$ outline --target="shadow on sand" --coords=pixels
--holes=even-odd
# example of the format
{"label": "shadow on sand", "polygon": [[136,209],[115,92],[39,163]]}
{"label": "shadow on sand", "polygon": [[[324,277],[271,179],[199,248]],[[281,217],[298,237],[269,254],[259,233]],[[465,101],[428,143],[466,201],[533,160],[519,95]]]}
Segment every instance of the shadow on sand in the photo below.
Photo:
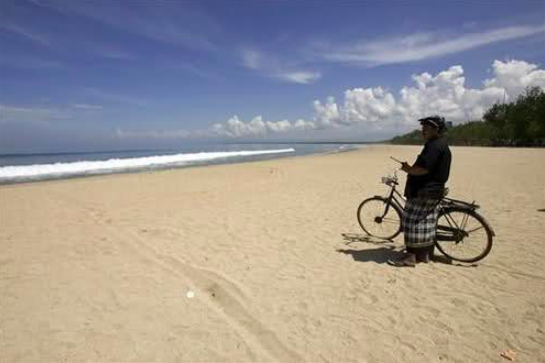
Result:
{"label": "shadow on sand", "polygon": [[363,243],[375,245],[382,245],[382,247],[371,249],[360,250],[348,249],[336,249],[337,252],[351,255],[355,261],[364,262],[374,262],[380,264],[384,264],[390,259],[396,259],[402,256],[402,252],[396,251],[392,240],[385,240],[362,234],[344,233],[342,235],[344,241],[344,245],[349,246],[358,243]]}
{"label": "shadow on sand", "polygon": [[[343,241],[345,246],[350,246],[357,243],[363,243],[384,246],[379,248],[359,250],[349,249],[337,249],[336,252],[351,255],[355,261],[362,262],[374,262],[380,264],[384,264],[390,259],[397,259],[403,256],[404,248],[397,250],[393,240],[385,240],[362,234],[346,233],[342,233]],[[440,255],[436,253],[432,262],[461,267],[477,267],[477,264],[464,264],[455,262],[451,259],[443,255]]]}
{"label": "shadow on sand", "polygon": [[361,242],[366,243],[379,245],[390,244],[395,243],[391,240],[387,240],[381,239],[367,235],[362,234],[348,233],[343,233],[341,234],[344,240],[344,245],[348,245]]}
{"label": "shadow on sand", "polygon": [[337,249],[337,252],[351,255],[354,260],[360,262],[374,262],[380,264],[384,264],[390,259],[397,259],[401,257],[402,253],[394,250],[395,247],[391,246],[389,247],[382,247],[374,249],[360,250],[341,249]]}

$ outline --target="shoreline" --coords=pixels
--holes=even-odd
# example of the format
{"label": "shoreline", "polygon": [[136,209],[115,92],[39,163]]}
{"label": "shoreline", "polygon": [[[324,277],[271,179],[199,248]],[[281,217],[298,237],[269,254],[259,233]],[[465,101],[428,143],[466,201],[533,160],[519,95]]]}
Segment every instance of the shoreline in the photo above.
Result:
{"label": "shoreline", "polygon": [[31,180],[8,182],[0,182],[0,188],[7,186],[31,184],[69,180],[111,176],[133,174],[145,174],[175,170],[179,170],[191,168],[196,168],[221,165],[243,164],[289,158],[294,158],[336,154],[360,150],[362,149],[364,145],[363,146],[345,150],[335,150],[312,153],[297,155],[281,155],[252,160],[232,160],[204,161],[201,163],[197,162],[193,164],[180,166],[151,168],[144,168],[135,170],[121,171],[117,172],[79,175],[54,177],[36,180]]}

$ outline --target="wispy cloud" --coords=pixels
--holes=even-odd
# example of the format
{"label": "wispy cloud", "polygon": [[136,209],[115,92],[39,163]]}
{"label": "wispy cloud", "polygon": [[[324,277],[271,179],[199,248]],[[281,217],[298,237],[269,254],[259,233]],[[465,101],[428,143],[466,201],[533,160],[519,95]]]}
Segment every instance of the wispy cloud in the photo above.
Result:
{"label": "wispy cloud", "polygon": [[137,97],[122,95],[116,93],[112,93],[98,88],[90,87],[86,87],[84,90],[85,93],[93,97],[112,102],[119,103],[127,104],[140,107],[146,107],[149,103],[145,100]]}
{"label": "wispy cloud", "polygon": [[0,122],[46,122],[60,120],[66,120],[72,118],[73,115],[70,109],[52,108],[21,107],[0,104]]}
{"label": "wispy cloud", "polygon": [[31,69],[59,69],[64,67],[63,63],[54,60],[46,59],[41,59],[37,57],[33,57],[24,55],[3,54],[0,58],[0,66],[4,66],[12,68]]}
{"label": "wispy cloud", "polygon": [[320,79],[321,77],[321,72],[300,69],[299,66],[286,63],[273,56],[268,54],[266,55],[254,49],[244,49],[240,54],[243,66],[263,76],[278,79],[287,82],[301,84],[310,84]]}
{"label": "wispy cloud", "polygon": [[0,22],[0,29],[23,37],[30,41],[44,46],[51,47],[51,39],[42,33],[33,30],[18,24],[13,23],[11,20],[7,22]]}
{"label": "wispy cloud", "polygon": [[133,0],[129,6],[121,2],[115,2],[99,0],[91,1],[57,1],[53,0],[48,4],[52,7],[72,16],[81,16],[104,24],[117,29],[146,37],[150,39],[166,43],[178,45],[193,49],[209,51],[214,51],[218,47],[204,34],[219,33],[217,24],[194,2],[174,2]]}
{"label": "wispy cloud", "polygon": [[439,33],[417,33],[375,41],[356,42],[339,46],[323,46],[318,52],[323,58],[330,61],[361,64],[372,66],[410,62],[439,57],[469,50],[488,45],[545,33],[545,25],[537,26],[515,26],[496,29],[483,32],[476,32],[447,37]]}
{"label": "wispy cloud", "polygon": [[75,119],[92,111],[99,111],[103,109],[103,106],[94,104],[74,104],[66,106],[44,107],[16,106],[12,105],[0,104],[0,123],[10,122],[23,123],[38,123],[70,120]]}
{"label": "wispy cloud", "polygon": [[261,54],[257,51],[248,49],[246,49],[241,52],[241,56],[243,64],[247,68],[256,70],[262,67],[263,62]]}
{"label": "wispy cloud", "polygon": [[278,73],[277,76],[279,78],[290,82],[302,84],[309,84],[314,82],[321,78],[321,73],[317,72],[309,72],[301,71],[299,72],[294,72]]}
{"label": "wispy cloud", "polygon": [[[30,24],[15,16],[15,17],[6,21],[0,21],[0,31],[7,32],[18,37],[26,40],[41,47],[44,47],[60,55],[69,55],[75,50],[103,58],[119,60],[130,60],[136,57],[124,50],[119,46],[103,41],[97,40],[94,36],[83,33],[74,33],[68,32],[64,29],[56,27],[46,26],[45,23],[39,24]],[[42,62],[37,66],[36,57],[32,57],[34,61],[32,62],[24,61],[18,66],[28,68],[48,68],[47,63],[51,66],[52,62]],[[9,54],[9,49],[3,49],[4,53]]]}
{"label": "wispy cloud", "polygon": [[136,56],[132,54],[117,46],[103,42],[95,41],[78,41],[76,46],[80,48],[84,51],[93,55],[103,58],[114,60],[132,60],[136,59]]}
{"label": "wispy cloud", "polygon": [[84,104],[75,104],[71,107],[75,109],[90,110],[102,110],[103,108],[104,107],[100,105]]}
{"label": "wispy cloud", "polygon": [[155,130],[147,131],[128,131],[118,128],[115,132],[115,137],[122,139],[166,139],[189,138],[194,137],[194,133],[190,131],[184,130],[173,130],[153,131]]}

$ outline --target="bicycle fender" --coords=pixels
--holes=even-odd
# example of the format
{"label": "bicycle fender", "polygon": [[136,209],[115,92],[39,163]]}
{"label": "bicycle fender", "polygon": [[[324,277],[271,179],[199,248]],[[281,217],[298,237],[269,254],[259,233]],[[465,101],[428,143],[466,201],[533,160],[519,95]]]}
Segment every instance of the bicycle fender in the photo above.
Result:
{"label": "bicycle fender", "polygon": [[488,221],[481,215],[479,215],[483,218],[482,219],[483,222],[490,231],[493,237],[497,236],[496,235],[494,230]]}

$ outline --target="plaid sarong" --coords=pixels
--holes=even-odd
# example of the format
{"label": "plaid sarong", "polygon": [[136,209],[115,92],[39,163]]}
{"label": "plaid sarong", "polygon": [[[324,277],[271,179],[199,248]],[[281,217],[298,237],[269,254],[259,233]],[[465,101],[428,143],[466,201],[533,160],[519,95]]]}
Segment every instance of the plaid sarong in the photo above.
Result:
{"label": "plaid sarong", "polygon": [[431,246],[435,243],[436,235],[436,229],[438,214],[438,199],[420,198],[411,198],[407,200],[404,211],[402,221],[402,226],[404,234],[404,240],[407,247],[415,248],[419,248]]}

